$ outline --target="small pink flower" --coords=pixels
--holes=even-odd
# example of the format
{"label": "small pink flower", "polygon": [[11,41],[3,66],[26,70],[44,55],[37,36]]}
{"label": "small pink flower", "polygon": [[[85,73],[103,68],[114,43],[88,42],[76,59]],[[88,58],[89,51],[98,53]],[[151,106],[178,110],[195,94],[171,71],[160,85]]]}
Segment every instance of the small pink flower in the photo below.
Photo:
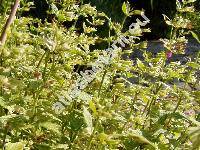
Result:
{"label": "small pink flower", "polygon": [[171,51],[167,51],[166,54],[167,58],[170,59],[171,58],[173,53]]}
{"label": "small pink flower", "polygon": [[183,113],[188,116],[192,116],[195,115],[195,111],[193,110],[188,110]]}

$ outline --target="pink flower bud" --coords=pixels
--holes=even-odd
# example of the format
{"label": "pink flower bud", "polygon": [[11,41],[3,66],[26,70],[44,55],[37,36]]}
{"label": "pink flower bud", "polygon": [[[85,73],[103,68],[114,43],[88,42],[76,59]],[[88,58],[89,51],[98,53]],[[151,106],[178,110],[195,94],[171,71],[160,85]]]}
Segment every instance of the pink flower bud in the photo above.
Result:
{"label": "pink flower bud", "polygon": [[166,54],[167,58],[170,59],[171,58],[173,53],[171,51],[167,51]]}

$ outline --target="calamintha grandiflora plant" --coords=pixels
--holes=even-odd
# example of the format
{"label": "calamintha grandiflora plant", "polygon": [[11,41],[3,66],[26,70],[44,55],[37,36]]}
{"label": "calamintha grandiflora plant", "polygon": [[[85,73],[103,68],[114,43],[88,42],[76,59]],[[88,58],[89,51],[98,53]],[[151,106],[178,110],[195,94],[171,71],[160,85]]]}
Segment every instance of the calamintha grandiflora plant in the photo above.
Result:
{"label": "calamintha grandiflora plant", "polygon": [[[187,30],[189,26],[185,26],[184,22],[185,13],[178,13],[176,18],[167,21],[172,27],[172,37],[168,40],[164,40],[167,50],[159,53],[156,56],[144,50],[146,42],[137,42],[143,32],[150,31],[142,27],[138,26],[134,28],[134,32],[121,32],[127,17],[131,15],[137,14],[142,11],[131,10],[128,3],[123,3],[122,10],[126,16],[122,23],[115,23],[103,13],[96,10],[96,8],[88,4],[84,4],[74,0],[65,0],[61,1],[53,0],[48,2],[49,7],[48,15],[54,17],[48,20],[41,20],[31,17],[23,17],[23,11],[33,6],[25,1],[21,1],[21,4],[15,20],[7,32],[7,40],[5,44],[1,49],[4,55],[1,55],[0,80],[0,147],[7,149],[14,149],[18,150],[27,149],[93,149],[97,150],[108,149],[188,149],[198,147],[199,129],[198,115],[199,107],[199,93],[198,89],[199,83],[197,71],[199,70],[199,56],[197,55],[184,64],[180,62],[170,60],[169,50],[174,55],[179,52],[184,53],[186,38],[181,38],[186,32],[191,33],[197,38],[197,35]],[[104,48],[109,48],[114,40],[122,35],[130,39],[131,35],[139,38],[133,39],[131,44],[116,50],[117,55],[109,64],[104,66],[104,71],[96,73],[96,78],[83,90],[94,97],[86,101],[76,98],[66,104],[63,113],[57,114],[52,109],[52,105],[59,100],[59,96],[63,95],[63,91],[67,91],[77,78],[77,73],[84,70],[91,68],[91,64],[104,52]],[[132,53],[136,49],[140,49],[143,53],[143,59],[130,60],[128,59],[122,59],[122,55]],[[0,26],[2,30],[10,10],[9,7],[4,8],[4,14],[0,15]],[[187,1],[177,2],[177,6],[183,10],[188,10],[192,5]],[[65,27],[65,23],[72,25]],[[3,1],[4,7],[7,1]],[[106,32],[102,29],[106,28]]]}

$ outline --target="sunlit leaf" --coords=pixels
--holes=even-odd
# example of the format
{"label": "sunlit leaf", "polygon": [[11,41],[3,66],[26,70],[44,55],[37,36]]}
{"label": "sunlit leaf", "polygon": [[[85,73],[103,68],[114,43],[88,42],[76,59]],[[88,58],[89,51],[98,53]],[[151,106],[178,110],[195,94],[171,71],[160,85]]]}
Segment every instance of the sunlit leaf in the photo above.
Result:
{"label": "sunlit leaf", "polygon": [[53,131],[55,133],[60,134],[60,126],[58,124],[50,122],[42,122],[44,123],[40,123],[40,126],[50,131]]}
{"label": "sunlit leaf", "polygon": [[151,146],[155,147],[155,145],[150,141],[142,135],[140,134],[136,131],[132,131],[131,133],[128,133],[127,137],[128,135],[128,137],[133,139],[135,141],[139,143],[151,145]]}
{"label": "sunlit leaf", "polygon": [[4,149],[9,150],[23,150],[24,148],[24,144],[22,142],[19,142],[15,143],[8,143],[6,144],[6,148]]}
{"label": "sunlit leaf", "polygon": [[128,2],[124,2],[122,6],[122,10],[125,15],[128,16],[129,16],[130,6]]}
{"label": "sunlit leaf", "polygon": [[200,43],[200,41],[198,35],[192,31],[190,31],[193,37]]}
{"label": "sunlit leaf", "polygon": [[89,134],[92,134],[93,130],[93,127],[92,116],[89,111],[88,111],[86,107],[83,107],[83,114],[85,121],[87,125],[87,129]]}
{"label": "sunlit leaf", "polygon": [[89,108],[94,112],[92,113],[97,114],[95,103],[91,100],[89,103]]}

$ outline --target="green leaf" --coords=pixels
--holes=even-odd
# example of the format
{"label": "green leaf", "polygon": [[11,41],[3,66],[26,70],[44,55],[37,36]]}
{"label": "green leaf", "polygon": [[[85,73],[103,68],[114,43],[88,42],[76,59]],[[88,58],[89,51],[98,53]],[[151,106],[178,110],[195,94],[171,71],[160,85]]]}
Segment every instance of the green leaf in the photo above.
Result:
{"label": "green leaf", "polygon": [[128,136],[129,137],[133,139],[135,139],[133,140],[139,143],[146,144],[153,146],[154,148],[155,146],[155,145],[143,136],[141,135],[136,131],[135,132],[129,133]]}
{"label": "green leaf", "polygon": [[0,122],[3,122],[14,118],[18,116],[15,114],[10,114],[12,115],[8,115],[2,116],[0,118]]}
{"label": "green leaf", "polygon": [[0,106],[1,106],[5,108],[6,107],[6,103],[4,101],[3,97],[0,97]]}
{"label": "green leaf", "polygon": [[54,147],[56,149],[69,149],[69,148],[68,144],[59,144]]}
{"label": "green leaf", "polygon": [[145,67],[146,66],[142,63],[143,62],[138,59],[137,60],[137,64],[140,69],[144,69]]}
{"label": "green leaf", "polygon": [[183,113],[178,112],[170,114],[170,115],[176,119],[186,119],[195,125],[200,126],[200,122],[199,122],[193,118],[187,116]]}
{"label": "green leaf", "polygon": [[7,143],[6,146],[5,150],[23,150],[24,146],[25,145],[21,142],[16,142],[18,143]]}
{"label": "green leaf", "polygon": [[108,139],[108,135],[104,133],[100,133],[98,136],[99,139],[101,143],[103,143]]}
{"label": "green leaf", "polygon": [[92,116],[88,110],[84,107],[83,108],[83,114],[85,121],[87,125],[87,129],[89,134],[91,135],[93,130]]}
{"label": "green leaf", "polygon": [[172,22],[166,15],[162,14],[167,25],[173,25]]}
{"label": "green leaf", "polygon": [[71,111],[69,115],[68,113],[67,119],[64,125],[70,132],[77,132],[81,130],[83,128],[84,124],[84,120],[82,112],[76,111],[78,110],[73,110],[72,113]]}
{"label": "green leaf", "polygon": [[197,35],[197,34],[192,31],[190,31],[193,37],[200,43],[200,41]]}
{"label": "green leaf", "polygon": [[192,142],[193,148],[193,150],[198,149],[200,146],[200,141],[199,143],[200,139],[200,127],[190,127],[189,130],[190,137]]}
{"label": "green leaf", "polygon": [[129,16],[130,7],[129,3],[124,2],[122,6],[122,10],[125,15],[128,16]]}
{"label": "green leaf", "polygon": [[187,65],[195,69],[200,69],[200,65],[194,62],[190,62],[188,63],[187,64]]}
{"label": "green leaf", "polygon": [[40,123],[40,126],[47,129],[48,130],[52,131],[58,134],[60,134],[60,126],[58,124],[50,122],[42,122],[44,123]]}
{"label": "green leaf", "polygon": [[53,14],[57,14],[58,10],[58,9],[56,5],[52,3],[50,6],[51,6],[51,11]]}
{"label": "green leaf", "polygon": [[141,15],[142,11],[140,10],[134,10],[130,12],[129,11],[129,16],[132,15]]}
{"label": "green leaf", "polygon": [[97,113],[95,103],[91,100],[89,103],[89,107],[93,112],[96,116]]}

